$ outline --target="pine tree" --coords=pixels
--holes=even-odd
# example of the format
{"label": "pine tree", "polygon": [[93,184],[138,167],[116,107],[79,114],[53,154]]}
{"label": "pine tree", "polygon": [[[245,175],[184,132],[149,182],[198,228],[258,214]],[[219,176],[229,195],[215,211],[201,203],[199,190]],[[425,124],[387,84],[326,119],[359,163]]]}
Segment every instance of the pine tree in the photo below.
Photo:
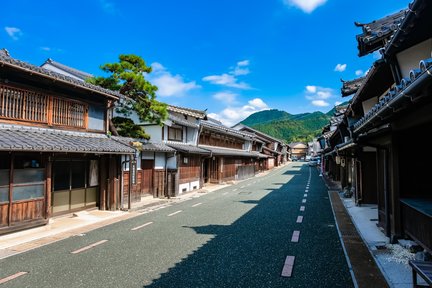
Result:
{"label": "pine tree", "polygon": [[137,138],[149,139],[149,135],[145,133],[142,127],[133,122],[129,117],[135,112],[141,122],[147,122],[154,123],[161,125],[168,115],[166,108],[166,104],[156,100],[156,92],[158,88],[145,79],[145,74],[151,73],[152,68],[146,65],[145,61],[139,56],[131,54],[127,55],[123,54],[119,56],[119,62],[113,63],[108,63],[101,66],[101,68],[104,72],[108,73],[108,77],[95,77],[88,80],[91,83],[109,89],[117,91],[125,96],[117,104],[115,109],[117,113],[124,117],[114,117],[112,121],[121,136]]}

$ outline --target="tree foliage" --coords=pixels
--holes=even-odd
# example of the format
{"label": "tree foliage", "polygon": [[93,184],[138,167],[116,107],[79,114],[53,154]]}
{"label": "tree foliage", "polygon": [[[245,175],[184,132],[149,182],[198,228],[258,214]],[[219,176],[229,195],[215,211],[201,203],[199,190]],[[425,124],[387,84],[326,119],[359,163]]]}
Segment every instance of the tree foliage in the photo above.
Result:
{"label": "tree foliage", "polygon": [[158,88],[145,79],[145,74],[151,73],[152,68],[146,65],[145,61],[139,56],[131,54],[127,55],[123,54],[119,56],[119,62],[113,63],[108,63],[101,66],[101,69],[109,75],[106,77],[95,77],[88,80],[91,83],[109,89],[117,91],[125,96],[116,104],[116,112],[124,117],[115,117],[112,119],[120,135],[135,138],[143,138],[148,139],[149,137],[140,126],[136,125],[130,118],[134,112],[138,117],[140,122],[145,122],[156,123],[161,126],[168,115],[165,104],[156,100],[156,92]]}

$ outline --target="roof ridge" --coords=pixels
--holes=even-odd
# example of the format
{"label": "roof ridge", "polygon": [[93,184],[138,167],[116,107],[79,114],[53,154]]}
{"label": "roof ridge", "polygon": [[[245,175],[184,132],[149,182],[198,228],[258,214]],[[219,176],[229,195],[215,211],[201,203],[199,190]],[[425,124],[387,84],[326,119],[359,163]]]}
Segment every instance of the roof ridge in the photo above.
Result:
{"label": "roof ridge", "polygon": [[63,74],[41,67],[19,60],[15,58],[11,57],[9,53],[4,52],[0,54],[0,63],[17,68],[24,70],[29,70],[34,73],[38,73],[46,77],[60,81],[73,86],[78,86],[87,90],[91,90],[97,93],[100,93],[111,97],[120,98],[124,96],[117,91],[110,90],[90,83],[85,82]]}

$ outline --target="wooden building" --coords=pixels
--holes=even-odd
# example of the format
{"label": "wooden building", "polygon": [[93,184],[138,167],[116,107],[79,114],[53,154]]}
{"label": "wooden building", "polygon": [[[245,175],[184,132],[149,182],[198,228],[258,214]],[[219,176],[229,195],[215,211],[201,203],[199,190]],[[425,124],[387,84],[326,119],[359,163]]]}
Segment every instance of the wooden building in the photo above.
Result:
{"label": "wooden building", "polygon": [[0,50],[0,233],[5,233],[37,225],[45,224],[51,216],[94,207],[113,210],[119,208],[121,203],[120,195],[121,155],[135,155],[135,149],[107,136],[108,128],[108,113],[114,101],[118,100],[121,94],[36,66],[12,58],[6,50]]}
{"label": "wooden building", "polygon": [[252,144],[254,135],[231,128],[230,128],[215,120],[202,120],[199,138],[199,148],[207,150],[211,152],[211,157],[205,159],[203,170],[203,179],[205,183],[222,183],[227,181],[240,180],[255,176],[255,161],[260,158],[259,154],[252,152]]}
{"label": "wooden building", "polygon": [[[165,196],[174,196],[197,189],[201,189],[203,185],[202,174],[202,167],[205,157],[210,157],[210,151],[197,147],[198,141],[198,135],[200,127],[200,121],[206,118],[206,112],[187,108],[168,105],[169,116],[162,127],[158,125],[150,124],[145,124],[144,127],[147,133],[151,135],[151,141],[161,143],[173,149],[175,153],[168,155],[156,154],[155,163],[155,171],[167,178],[165,182],[166,188]],[[145,157],[150,157],[151,155],[144,153]]]}
{"label": "wooden building", "polygon": [[[430,184],[428,180],[430,156],[427,150],[413,149],[412,143],[425,137],[432,127],[432,31],[425,27],[432,27],[432,2],[425,0],[415,0],[408,9],[362,26],[364,31],[357,38],[359,42],[359,54],[364,55],[381,48],[382,59],[376,61],[355,93],[345,114],[345,127],[341,126],[337,131],[342,136],[345,128],[351,137],[346,141],[334,141],[332,154],[342,149],[353,156],[355,176],[356,196],[358,204],[367,203],[376,203],[378,208],[378,224],[392,241],[402,237],[411,237],[430,253],[432,249],[432,197],[429,192]],[[375,31],[392,31],[379,41],[374,41],[375,45],[369,45],[365,39],[371,35],[381,35]]]}
{"label": "wooden building", "polygon": [[306,156],[308,152],[308,145],[305,144],[300,142],[293,142],[288,145],[289,149],[290,158],[294,160],[295,159],[301,159],[305,160]]}
{"label": "wooden building", "polygon": [[252,134],[253,136],[252,151],[256,152],[259,156],[258,163],[258,170],[268,170],[287,162],[288,156],[287,146],[283,140],[277,139],[265,133],[259,131],[243,124],[239,123],[233,127],[234,129]]}

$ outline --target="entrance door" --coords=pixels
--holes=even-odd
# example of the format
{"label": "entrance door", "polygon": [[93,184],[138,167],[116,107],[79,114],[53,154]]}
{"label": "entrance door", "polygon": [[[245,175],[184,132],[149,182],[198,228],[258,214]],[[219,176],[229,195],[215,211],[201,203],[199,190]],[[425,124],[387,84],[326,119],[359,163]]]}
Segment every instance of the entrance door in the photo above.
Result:
{"label": "entrance door", "polygon": [[[98,193],[98,181],[92,178],[97,177],[98,172],[93,170],[97,169],[97,163],[92,163],[93,160],[88,161],[79,159],[74,159],[70,160],[57,160],[53,162],[53,181],[52,210],[53,214],[60,214],[96,206]],[[90,167],[91,169],[89,174]]]}
{"label": "entrance door", "polygon": [[141,190],[142,194],[152,194],[153,192],[153,176],[154,160],[143,160],[141,161],[142,175],[142,188]]}

